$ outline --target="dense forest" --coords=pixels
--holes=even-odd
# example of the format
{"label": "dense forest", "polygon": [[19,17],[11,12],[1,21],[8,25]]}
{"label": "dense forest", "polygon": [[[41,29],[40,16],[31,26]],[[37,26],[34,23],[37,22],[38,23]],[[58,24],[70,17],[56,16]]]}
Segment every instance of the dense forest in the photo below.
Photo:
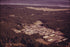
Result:
{"label": "dense forest", "polygon": [[[10,45],[11,44],[13,45],[7,47],[63,47],[70,46],[70,42],[69,37],[70,39],[69,35],[70,37],[70,31],[69,33],[70,29],[70,20],[69,22],[70,17],[69,19],[70,14],[70,10],[64,11],[59,11],[57,12],[53,11],[55,12],[47,11],[43,12],[45,11],[40,11],[24,8],[27,6],[19,6],[21,7],[17,6],[0,6],[0,47],[6,47],[6,44]],[[57,44],[53,44],[55,43],[48,45],[46,45],[35,41],[36,38],[40,38],[42,37],[38,34],[36,34],[30,35],[30,36],[23,33],[17,33],[19,34],[16,33],[12,30],[10,29],[15,28],[19,30],[23,28],[22,25],[23,27],[22,23],[32,24],[34,22],[38,20],[40,20],[45,24],[41,25],[52,29],[57,30],[57,28],[61,28],[59,29],[63,34],[64,32],[64,36],[69,39],[65,41]],[[55,21],[57,20],[65,20],[63,21]],[[31,14],[34,14],[32,17]],[[14,16],[11,16],[12,15]]]}

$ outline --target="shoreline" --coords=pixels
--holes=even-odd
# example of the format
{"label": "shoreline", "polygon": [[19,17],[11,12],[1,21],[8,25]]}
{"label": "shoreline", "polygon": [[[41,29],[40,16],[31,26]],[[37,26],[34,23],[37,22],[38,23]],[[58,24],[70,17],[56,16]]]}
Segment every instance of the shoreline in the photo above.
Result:
{"label": "shoreline", "polygon": [[27,5],[11,5],[7,4],[9,5],[5,4],[3,4],[1,5],[0,3],[0,6],[16,6],[17,7],[18,6],[22,8],[23,7],[33,7],[44,8],[48,8],[59,9],[70,9],[70,7],[65,7],[53,6],[39,6]]}

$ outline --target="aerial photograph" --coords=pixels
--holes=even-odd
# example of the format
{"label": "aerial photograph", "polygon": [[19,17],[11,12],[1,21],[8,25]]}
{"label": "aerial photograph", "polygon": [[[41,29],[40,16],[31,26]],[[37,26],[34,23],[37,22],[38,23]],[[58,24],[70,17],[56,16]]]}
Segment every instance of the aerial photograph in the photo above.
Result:
{"label": "aerial photograph", "polygon": [[0,47],[70,47],[70,0],[0,0]]}

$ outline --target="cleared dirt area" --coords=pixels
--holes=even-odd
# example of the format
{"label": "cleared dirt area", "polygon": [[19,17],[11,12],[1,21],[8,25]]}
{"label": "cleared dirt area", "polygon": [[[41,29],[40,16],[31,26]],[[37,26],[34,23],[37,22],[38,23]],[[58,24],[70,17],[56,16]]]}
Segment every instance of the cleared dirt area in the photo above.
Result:
{"label": "cleared dirt area", "polygon": [[48,11],[63,11],[70,10],[70,9],[56,9],[48,8],[44,8],[32,7],[28,7],[26,8],[37,10]]}

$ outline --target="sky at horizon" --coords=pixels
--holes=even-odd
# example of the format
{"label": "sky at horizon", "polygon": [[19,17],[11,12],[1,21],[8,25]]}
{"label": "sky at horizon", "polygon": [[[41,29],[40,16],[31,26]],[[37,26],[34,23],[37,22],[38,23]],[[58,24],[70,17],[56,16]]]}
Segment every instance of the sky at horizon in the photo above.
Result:
{"label": "sky at horizon", "polygon": [[41,6],[53,6],[66,7],[70,7],[70,3],[69,5],[70,1],[68,0],[0,0],[0,5],[28,5]]}

